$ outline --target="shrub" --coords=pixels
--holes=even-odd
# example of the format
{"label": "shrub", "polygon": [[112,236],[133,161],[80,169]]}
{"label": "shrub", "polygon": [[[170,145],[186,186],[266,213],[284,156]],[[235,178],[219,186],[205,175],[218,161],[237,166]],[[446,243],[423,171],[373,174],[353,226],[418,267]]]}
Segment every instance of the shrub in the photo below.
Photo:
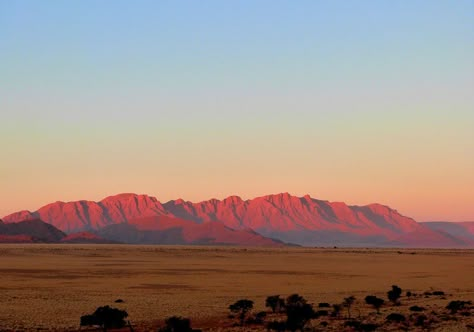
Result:
{"label": "shrub", "polygon": [[317,318],[323,316],[328,316],[329,314],[328,310],[318,310],[315,314],[315,318]]}
{"label": "shrub", "polygon": [[265,305],[266,307],[270,307],[273,313],[277,312],[281,312],[284,308],[285,306],[284,299],[280,298],[280,296],[278,295],[274,295],[272,296],[268,296],[266,299]]}
{"label": "shrub", "polygon": [[425,310],[425,308],[415,305],[413,306],[412,306],[408,309],[411,311],[416,312],[420,312]]}
{"label": "shrub", "polygon": [[265,318],[267,314],[265,311],[261,311],[261,312],[256,313],[254,317],[249,317],[251,318],[247,319],[247,324],[263,324]]}
{"label": "shrub", "polygon": [[342,304],[342,306],[347,308],[348,313],[348,317],[350,320],[351,316],[350,309],[352,305],[355,301],[355,297],[353,296],[348,297],[344,298],[344,300]]}
{"label": "shrub", "polygon": [[297,294],[293,294],[288,297],[285,304],[286,308],[287,319],[286,324],[286,328],[291,331],[302,330],[309,320],[315,316],[315,313],[313,309],[312,305],[308,304],[306,300],[301,296]]}
{"label": "shrub", "polygon": [[375,296],[371,295],[365,297],[365,302],[370,305],[372,305],[376,310],[378,314],[379,312],[380,307],[384,304],[384,300]]}
{"label": "shrub", "polygon": [[406,320],[405,316],[399,313],[390,313],[386,318],[386,320],[394,322],[402,322]]}
{"label": "shrub", "polygon": [[402,292],[402,289],[399,287],[395,285],[392,285],[392,290],[388,291],[387,294],[389,300],[395,304],[399,304],[399,302],[398,302]]}
{"label": "shrub", "polygon": [[230,311],[239,315],[240,323],[241,326],[243,326],[245,321],[245,318],[247,314],[253,307],[253,301],[245,299],[242,299],[237,301],[233,304],[228,307]]}
{"label": "shrub", "polygon": [[267,329],[270,330],[280,331],[282,332],[286,330],[286,323],[282,321],[272,321],[267,324]]}
{"label": "shrub", "polygon": [[332,317],[339,317],[340,315],[340,314],[342,307],[340,304],[333,304],[333,310],[331,314]]}
{"label": "shrub", "polygon": [[325,302],[321,303],[319,303],[318,306],[320,308],[330,308],[330,304]]}
{"label": "shrub", "polygon": [[125,318],[129,315],[126,311],[110,307],[111,306],[104,306],[96,309],[94,313],[90,315],[85,315],[81,317],[80,322],[80,326],[91,326],[96,325],[102,327],[104,332],[109,328],[121,328],[126,325]]}
{"label": "shrub", "polygon": [[377,329],[378,325],[370,323],[363,323],[359,321],[355,320],[349,320],[344,323],[344,327],[349,327],[353,330],[355,331],[368,332],[374,331]]}
{"label": "shrub", "polygon": [[446,294],[442,291],[435,291],[431,294],[438,296],[443,296]]}
{"label": "shrub", "polygon": [[470,301],[465,301],[455,300],[457,301],[452,301],[447,305],[446,309],[451,310],[452,315],[453,314],[460,310],[467,308],[468,304],[469,305],[473,303]]}
{"label": "shrub", "polygon": [[422,314],[417,316],[416,317],[414,324],[416,326],[425,327],[427,323],[427,316]]}
{"label": "shrub", "polygon": [[190,319],[177,316],[173,316],[168,318],[165,320],[165,327],[161,328],[158,332],[192,332],[193,330],[191,327]]}

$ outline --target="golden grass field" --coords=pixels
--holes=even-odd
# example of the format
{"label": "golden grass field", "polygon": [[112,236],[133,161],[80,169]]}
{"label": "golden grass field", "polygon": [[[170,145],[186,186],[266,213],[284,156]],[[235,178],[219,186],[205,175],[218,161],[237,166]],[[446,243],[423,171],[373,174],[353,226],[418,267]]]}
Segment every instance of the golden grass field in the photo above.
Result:
{"label": "golden grass field", "polygon": [[[431,310],[441,311],[450,300],[474,300],[474,250],[412,250],[384,249],[254,248],[108,245],[29,245],[0,245],[0,330],[79,330],[79,316],[93,312],[99,306],[107,304],[127,310],[130,320],[137,330],[156,331],[163,319],[174,314],[191,318],[193,327],[205,330],[227,330],[232,322],[227,318],[229,305],[239,299],[248,298],[255,302],[255,311],[265,310],[264,301],[268,295],[280,294],[284,297],[296,292],[315,304],[320,302],[339,303],[347,296],[354,295],[357,299],[352,311],[365,313],[375,311],[365,304],[363,299],[367,294],[386,298],[386,293],[393,284],[416,293],[432,290],[442,290],[448,294],[444,299],[439,297],[402,299],[402,306],[395,308],[388,306],[382,308],[382,314],[390,312],[408,313],[408,305],[421,304]],[[474,315],[457,321],[441,322],[435,331],[470,331],[466,325],[474,324]],[[125,303],[115,304],[115,299],[123,299]]]}

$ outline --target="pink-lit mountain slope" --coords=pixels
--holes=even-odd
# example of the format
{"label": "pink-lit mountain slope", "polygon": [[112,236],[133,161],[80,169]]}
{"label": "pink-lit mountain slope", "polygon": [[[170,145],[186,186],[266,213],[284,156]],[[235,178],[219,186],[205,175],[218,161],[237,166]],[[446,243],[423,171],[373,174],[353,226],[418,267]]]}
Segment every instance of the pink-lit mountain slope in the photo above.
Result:
{"label": "pink-lit mountain slope", "polygon": [[331,202],[314,199],[307,195],[303,197],[296,197],[286,193],[243,200],[235,195],[222,200],[213,199],[197,203],[188,202],[180,199],[162,203],[155,198],[146,195],[124,194],[108,197],[99,202],[83,201],[65,203],[59,202],[47,205],[34,212],[22,211],[3,218],[6,223],[32,218],[40,218],[52,224],[67,233],[82,231],[98,230],[110,225],[128,223],[140,218],[153,217],[166,217],[190,221],[196,224],[218,223],[235,230],[252,230],[264,236],[287,242],[306,245],[385,246],[460,247],[474,245],[470,241],[435,230],[418,223],[411,219],[386,206],[375,204],[364,206],[349,206],[344,203]]}
{"label": "pink-lit mountain slope", "polygon": [[67,233],[89,230],[96,230],[108,225],[113,224],[126,222],[132,219],[151,216],[166,215],[167,213],[163,208],[161,204],[156,198],[145,195],[125,194],[119,194],[119,195],[108,197],[99,202],[88,201],[62,202],[58,201],[47,205],[34,212],[26,211],[21,211],[3,218],[5,222],[17,222],[37,218],[52,224],[56,227]]}

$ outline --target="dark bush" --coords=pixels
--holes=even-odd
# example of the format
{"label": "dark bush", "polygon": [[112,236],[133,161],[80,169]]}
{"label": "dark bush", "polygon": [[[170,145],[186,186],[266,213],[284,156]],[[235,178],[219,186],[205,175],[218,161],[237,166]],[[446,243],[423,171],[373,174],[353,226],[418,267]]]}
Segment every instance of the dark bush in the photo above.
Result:
{"label": "dark bush", "polygon": [[425,315],[417,315],[414,324],[416,326],[425,327],[427,324],[427,316]]}
{"label": "dark bush", "polygon": [[355,320],[349,320],[344,323],[344,327],[350,327],[353,331],[368,332],[374,331],[377,329],[378,325],[370,323],[363,323],[359,321]]}
{"label": "dark bush", "polygon": [[124,303],[124,300],[120,299],[118,299],[113,302],[117,303]]}
{"label": "dark bush", "polygon": [[425,308],[424,307],[420,307],[420,306],[415,305],[413,306],[412,306],[408,309],[411,311],[416,312],[420,312],[425,310]]}
{"label": "dark bush", "polygon": [[244,324],[247,313],[253,308],[253,301],[245,299],[242,299],[237,301],[233,304],[228,307],[230,311],[239,315],[240,323],[241,326],[245,325]]}
{"label": "dark bush", "polygon": [[435,291],[431,294],[438,296],[443,296],[446,294],[442,291]]}
{"label": "dark bush", "polygon": [[401,295],[402,291],[402,289],[396,285],[392,285],[392,290],[388,291],[387,294],[388,298],[391,302],[395,304],[399,304],[399,299]]}
{"label": "dark bush", "polygon": [[284,310],[285,303],[283,298],[279,298],[281,297],[278,295],[274,295],[272,296],[268,296],[266,299],[265,306],[271,308],[271,309],[273,313],[278,312],[280,312]]}
{"label": "dark bush", "polygon": [[386,318],[386,320],[394,322],[402,322],[406,320],[405,316],[399,313],[390,313]]}
{"label": "dark bush", "polygon": [[329,311],[327,310],[318,310],[315,314],[315,318],[317,318],[323,316],[327,316],[329,315]]}
{"label": "dark bush", "polygon": [[350,327],[356,330],[358,330],[361,324],[361,322],[356,320],[349,320],[344,323],[344,327]]}
{"label": "dark bush", "polygon": [[249,317],[251,318],[247,319],[247,324],[263,324],[265,318],[267,314],[267,313],[263,311],[256,313],[254,317]]}
{"label": "dark bush", "polygon": [[378,314],[379,312],[380,307],[384,304],[384,300],[375,296],[371,295],[365,297],[365,302],[370,305],[372,305],[376,310]]}
{"label": "dark bush", "polygon": [[121,328],[126,325],[125,318],[129,315],[126,311],[110,307],[111,306],[104,306],[96,309],[94,313],[90,315],[85,315],[81,317],[80,322],[80,326],[98,326],[102,327],[103,331],[107,331],[107,329],[112,328]]}
{"label": "dark bush", "polygon": [[333,311],[332,309],[331,317],[339,317],[342,309],[342,306],[339,304],[333,304],[332,307]]}
{"label": "dark bush", "polygon": [[168,318],[165,320],[165,327],[159,329],[159,332],[192,332],[193,330],[191,327],[190,319],[177,316],[173,316]]}
{"label": "dark bush", "polygon": [[379,326],[377,324],[371,323],[364,323],[360,325],[360,330],[364,332],[369,332],[376,331],[376,330]]}
{"label": "dark bush", "polygon": [[473,303],[470,301],[465,301],[455,300],[457,301],[452,301],[447,305],[446,309],[450,310],[452,314],[456,313],[458,311],[466,308]]}
{"label": "dark bush", "polygon": [[281,332],[286,330],[286,323],[282,321],[271,321],[273,322],[269,322],[266,327],[267,327],[268,330],[281,331]]}
{"label": "dark bush", "polygon": [[347,308],[348,316],[349,320],[351,318],[351,314],[350,309],[352,305],[355,301],[355,297],[353,296],[348,297],[344,298],[344,300],[342,304],[342,306]]}
{"label": "dark bush", "polygon": [[412,292],[411,291],[407,291],[406,294],[407,297],[411,297],[412,296]]}
{"label": "dark bush", "polygon": [[318,306],[320,308],[329,308],[331,307],[329,303],[328,303],[322,302],[324,303],[319,303]]}
{"label": "dark bush", "polygon": [[286,328],[291,331],[302,330],[309,320],[315,316],[315,313],[313,309],[312,305],[308,304],[306,300],[301,296],[297,294],[293,294],[288,297],[285,304],[286,308],[287,319],[286,324]]}

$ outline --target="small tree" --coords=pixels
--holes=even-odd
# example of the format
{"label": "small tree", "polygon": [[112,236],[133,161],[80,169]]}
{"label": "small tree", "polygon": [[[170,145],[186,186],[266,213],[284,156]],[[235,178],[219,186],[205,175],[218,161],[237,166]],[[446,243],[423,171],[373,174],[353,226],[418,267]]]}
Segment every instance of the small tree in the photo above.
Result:
{"label": "small tree", "polygon": [[331,316],[334,317],[339,317],[340,315],[340,314],[342,307],[340,304],[333,304],[332,306],[333,310]]}
{"label": "small tree", "polygon": [[245,299],[242,299],[229,306],[230,311],[239,315],[240,323],[241,326],[243,326],[245,321],[245,318],[247,314],[253,307],[253,301]]}
{"label": "small tree", "polygon": [[159,332],[192,332],[193,330],[191,327],[190,319],[177,316],[173,316],[168,318],[165,320],[165,327],[159,329]]}
{"label": "small tree", "polygon": [[355,297],[353,296],[349,296],[351,297],[346,297],[343,302],[342,305],[347,308],[348,313],[348,317],[350,320],[351,316],[350,309],[352,305],[355,301]]}
{"label": "small tree", "polygon": [[315,316],[315,313],[313,309],[312,305],[308,304],[306,300],[301,296],[297,294],[293,294],[288,297],[286,301],[286,311],[287,315],[286,328],[291,331],[301,330],[302,331],[309,320]]}
{"label": "small tree", "polygon": [[384,304],[384,300],[375,296],[371,295],[365,297],[365,302],[370,305],[372,305],[376,310],[378,314],[379,312],[380,307]]}
{"label": "small tree", "polygon": [[402,289],[399,287],[395,285],[392,285],[392,290],[391,290],[387,292],[388,298],[391,302],[395,304],[399,304],[399,299],[402,293]]}
{"label": "small tree", "polygon": [[126,311],[114,308],[107,305],[102,307],[97,308],[93,314],[89,315],[85,315],[81,317],[80,322],[80,326],[91,326],[96,325],[102,327],[103,331],[106,332],[108,328],[121,328],[126,325],[125,318],[129,315]]}
{"label": "small tree", "polygon": [[267,297],[265,302],[265,306],[271,308],[271,309],[273,313],[277,312],[281,312],[285,305],[284,299],[280,298],[280,296],[278,295],[272,295],[274,296],[269,296]]}

